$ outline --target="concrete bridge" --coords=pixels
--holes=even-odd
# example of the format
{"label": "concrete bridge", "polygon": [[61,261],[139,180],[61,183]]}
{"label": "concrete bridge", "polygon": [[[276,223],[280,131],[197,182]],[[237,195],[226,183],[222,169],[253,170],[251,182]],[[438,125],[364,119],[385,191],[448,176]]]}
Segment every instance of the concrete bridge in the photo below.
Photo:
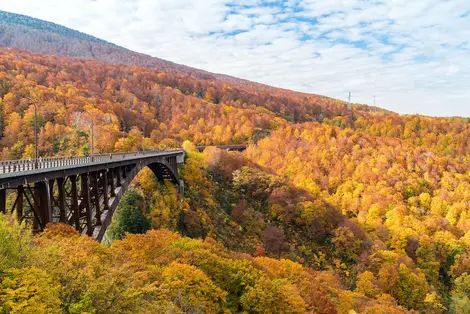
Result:
{"label": "concrete bridge", "polygon": [[[182,195],[184,191],[184,182],[178,178],[177,166],[183,164],[185,153],[181,148],[177,150],[109,154],[75,157],[43,158],[45,159],[0,161],[0,212],[7,213],[16,213],[18,221],[25,221],[32,226],[34,232],[41,232],[48,223],[67,223],[83,234],[87,234],[99,241],[102,240],[120,200],[137,173],[145,167],[150,168],[160,182],[168,180],[178,186],[179,191]],[[223,149],[241,151],[246,149],[246,145],[225,145],[216,147]],[[198,150],[203,151],[206,146],[198,146]]]}

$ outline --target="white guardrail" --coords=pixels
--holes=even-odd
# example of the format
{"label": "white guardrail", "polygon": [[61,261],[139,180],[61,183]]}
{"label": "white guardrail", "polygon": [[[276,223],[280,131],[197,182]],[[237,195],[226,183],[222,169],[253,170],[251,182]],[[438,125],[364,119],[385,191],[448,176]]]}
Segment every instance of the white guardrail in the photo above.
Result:
{"label": "white guardrail", "polygon": [[8,160],[0,161],[0,175],[41,169],[56,168],[67,166],[112,162],[139,157],[150,156],[160,154],[165,152],[169,152],[179,151],[179,149],[174,150],[156,151],[144,151],[128,153],[101,154],[97,155],[81,156],[46,158],[14,160]]}

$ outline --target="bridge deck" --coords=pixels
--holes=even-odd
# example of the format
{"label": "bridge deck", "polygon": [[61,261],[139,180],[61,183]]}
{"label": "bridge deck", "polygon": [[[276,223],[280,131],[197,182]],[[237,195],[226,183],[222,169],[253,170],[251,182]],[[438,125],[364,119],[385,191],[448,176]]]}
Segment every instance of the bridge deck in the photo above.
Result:
{"label": "bridge deck", "polygon": [[[246,150],[247,146],[246,144],[237,144],[233,145],[216,145],[212,146],[214,147],[225,150],[234,151],[242,151]],[[205,150],[206,147],[212,147],[210,146],[196,146],[196,149],[201,152]]]}
{"label": "bridge deck", "polygon": [[47,158],[40,159],[0,161],[0,188],[7,188],[11,186],[16,186],[20,184],[26,184],[29,177],[34,177],[33,181],[37,181],[36,177],[41,176],[46,176],[50,178],[57,176],[62,176],[64,172],[71,174],[74,172],[80,173],[84,171],[84,168],[89,168],[90,172],[98,168],[102,169],[104,165],[112,167],[118,165],[124,165],[130,163],[134,163],[138,160],[154,158],[171,157],[183,153],[182,149],[170,151],[154,151],[127,153],[93,155],[89,156],[69,157]]}

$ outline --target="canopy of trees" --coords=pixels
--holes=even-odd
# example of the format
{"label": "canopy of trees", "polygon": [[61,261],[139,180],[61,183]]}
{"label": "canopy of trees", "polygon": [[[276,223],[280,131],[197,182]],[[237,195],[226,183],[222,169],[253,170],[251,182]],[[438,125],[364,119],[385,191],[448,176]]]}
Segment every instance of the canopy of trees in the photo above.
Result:
{"label": "canopy of trees", "polygon": [[[36,55],[10,50],[0,50],[0,149],[2,159],[28,158],[34,155],[34,109],[36,105],[39,130],[39,151],[41,156],[63,156],[89,153],[92,124],[96,152],[151,150],[184,145],[189,155],[179,173],[187,188],[182,197],[170,183],[158,183],[149,169],[142,171],[135,180],[134,187],[124,199],[108,232],[109,246],[103,246],[77,234],[66,226],[52,226],[42,235],[32,235],[8,216],[0,217],[0,313],[56,312],[75,313],[147,312],[204,313],[402,313],[410,312],[469,313],[470,273],[470,120],[462,118],[437,118],[401,115],[356,104],[351,112],[341,101],[259,85],[170,74],[153,69]],[[208,148],[202,153],[195,152],[194,145],[250,143],[246,153],[234,153]]]}

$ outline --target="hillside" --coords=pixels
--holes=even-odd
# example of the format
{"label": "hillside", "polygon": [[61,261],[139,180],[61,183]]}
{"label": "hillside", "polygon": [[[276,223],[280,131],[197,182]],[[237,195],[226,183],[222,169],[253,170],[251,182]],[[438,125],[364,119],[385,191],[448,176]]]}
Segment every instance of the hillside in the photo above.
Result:
{"label": "hillside", "polygon": [[296,93],[278,88],[274,88],[261,84],[221,74],[212,73],[171,62],[132,51],[86,34],[49,22],[18,14],[0,11],[0,47],[17,49],[45,55],[54,55],[60,57],[76,58],[100,61],[113,64],[134,65],[178,75],[185,75],[197,79],[222,81],[245,88],[252,87],[254,91],[264,91],[272,95],[281,96],[287,93],[296,95],[298,99],[313,97],[329,102],[334,100],[327,97],[302,93]]}
{"label": "hillside", "polygon": [[[0,48],[0,146],[2,159],[31,158],[34,154],[34,101],[38,108],[40,156],[64,156],[90,153],[91,124],[93,120],[95,152],[99,153],[162,149],[182,146],[188,152],[185,165],[178,171],[186,186],[184,197],[171,184],[160,184],[149,170],[141,171],[120,206],[107,235],[109,246],[101,245],[63,225],[50,226],[42,235],[30,235],[27,226],[18,226],[10,215],[0,215],[0,312],[71,313],[391,313],[469,313],[470,298],[470,120],[465,118],[437,118],[401,115],[356,104],[351,111],[343,101],[208,75],[163,61],[162,65],[124,64],[106,59],[109,54],[123,57],[122,48],[60,27],[4,14],[4,35],[19,43],[18,29],[28,27],[22,48],[47,54],[43,55],[10,48]],[[199,154],[193,145],[249,143],[246,153],[235,153],[209,148]],[[52,46],[79,54],[83,59],[50,56]],[[81,56],[81,48],[93,46],[104,58]],[[39,36],[52,36],[50,44],[41,43],[36,50],[28,47],[38,44]],[[8,202],[14,202],[14,194],[8,194]]]}
{"label": "hillside", "polygon": [[[136,132],[142,137],[151,139],[154,145],[178,146],[186,139],[200,145],[232,143],[243,143],[262,138],[286,122],[322,121],[328,119],[335,123],[337,117],[345,115],[350,123],[352,116],[343,102],[311,95],[301,95],[271,88],[257,89],[251,86],[236,85],[210,80],[198,80],[187,76],[171,74],[144,68],[105,64],[94,61],[46,57],[13,50],[2,49],[0,53],[0,69],[4,114],[0,118],[3,140],[0,144],[4,149],[16,150],[17,145],[23,145],[20,152],[3,156],[7,158],[21,158],[25,147],[31,144],[31,132],[29,121],[32,109],[26,97],[31,98],[37,103],[42,126],[49,131],[40,132],[39,141],[41,155],[69,154],[83,152],[84,147],[78,144],[87,133],[77,134],[77,130],[86,130],[94,118],[96,129],[96,152],[136,149],[136,146],[116,146],[120,137]],[[366,111],[358,110],[357,115],[367,115]],[[90,115],[82,115],[85,110]]]}
{"label": "hillside", "polygon": [[114,64],[133,65],[155,69],[168,73],[188,75],[197,79],[216,80],[222,80],[240,84],[253,84],[261,86],[261,84],[255,83],[221,74],[216,74],[182,65],[129,50],[111,43],[57,24],[23,15],[0,11],[0,47],[19,49],[46,55],[50,54],[61,57],[65,57],[87,59],[101,61]]}

